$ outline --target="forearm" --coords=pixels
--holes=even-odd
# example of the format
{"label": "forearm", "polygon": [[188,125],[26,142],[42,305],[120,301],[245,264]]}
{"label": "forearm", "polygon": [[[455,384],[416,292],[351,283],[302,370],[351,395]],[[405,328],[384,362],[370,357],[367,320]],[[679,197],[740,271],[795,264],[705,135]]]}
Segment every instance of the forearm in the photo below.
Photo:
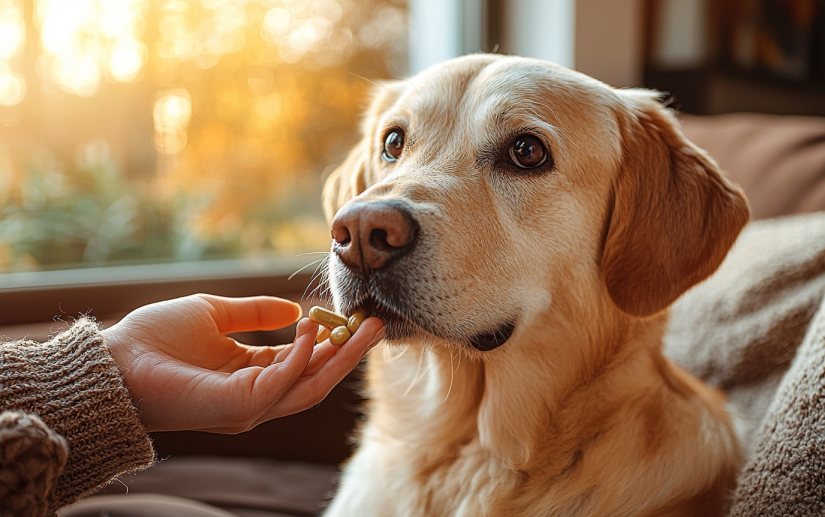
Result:
{"label": "forearm", "polygon": [[[154,452],[123,382],[117,365],[104,344],[96,324],[89,320],[81,319],[68,331],[45,343],[18,341],[0,344],[0,411],[19,411],[39,416],[47,427],[64,438],[68,446],[68,458],[55,486],[47,496],[50,511],[75,501],[82,495],[124,473],[148,467],[154,460]],[[0,451],[13,446],[14,431],[0,432]],[[13,471],[16,466],[3,464],[1,468]]]}

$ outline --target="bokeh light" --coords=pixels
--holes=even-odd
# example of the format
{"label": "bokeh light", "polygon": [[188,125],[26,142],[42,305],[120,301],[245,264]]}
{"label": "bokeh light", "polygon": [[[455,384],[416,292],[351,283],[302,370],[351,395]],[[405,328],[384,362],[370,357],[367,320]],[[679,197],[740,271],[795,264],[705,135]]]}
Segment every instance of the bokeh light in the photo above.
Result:
{"label": "bokeh light", "polygon": [[153,115],[155,134],[155,149],[164,154],[175,154],[180,152],[185,148],[187,141],[186,127],[189,122],[192,112],[191,98],[187,90],[181,88],[162,93],[155,101],[153,109]]}
{"label": "bokeh light", "polygon": [[363,78],[385,79],[404,74],[406,57],[406,0],[0,0],[0,272],[126,261],[162,261],[255,256],[268,253],[319,251],[329,247],[329,233],[319,201],[323,179],[354,144],[361,113],[373,84]]}
{"label": "bokeh light", "polygon": [[0,106],[13,106],[22,102],[26,95],[26,82],[23,76],[15,72],[10,63],[17,58],[23,49],[25,40],[26,30],[23,14],[23,6],[21,0],[0,0]]}
{"label": "bokeh light", "polygon": [[0,105],[7,106],[12,106],[20,103],[26,95],[26,86],[25,79],[21,76],[12,72],[7,65],[0,63]]}
{"label": "bokeh light", "polygon": [[69,93],[84,97],[94,95],[106,79],[125,82],[132,81],[138,77],[144,65],[145,47],[141,40],[145,26],[144,12],[148,9],[148,0],[37,0],[37,14],[44,53],[40,56],[37,70],[44,83],[54,85]]}
{"label": "bokeh light", "polygon": [[23,17],[21,2],[14,0],[0,0],[0,60],[7,60],[15,56],[22,50],[25,37],[25,25]]}

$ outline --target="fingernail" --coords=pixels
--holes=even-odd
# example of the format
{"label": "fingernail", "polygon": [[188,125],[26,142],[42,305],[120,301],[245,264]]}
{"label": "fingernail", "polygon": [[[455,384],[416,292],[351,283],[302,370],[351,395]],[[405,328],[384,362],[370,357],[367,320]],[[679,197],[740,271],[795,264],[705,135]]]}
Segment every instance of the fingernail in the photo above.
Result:
{"label": "fingernail", "polygon": [[298,319],[300,319],[303,315],[303,310],[302,306],[298,303],[296,302],[292,302],[296,307],[298,311]]}

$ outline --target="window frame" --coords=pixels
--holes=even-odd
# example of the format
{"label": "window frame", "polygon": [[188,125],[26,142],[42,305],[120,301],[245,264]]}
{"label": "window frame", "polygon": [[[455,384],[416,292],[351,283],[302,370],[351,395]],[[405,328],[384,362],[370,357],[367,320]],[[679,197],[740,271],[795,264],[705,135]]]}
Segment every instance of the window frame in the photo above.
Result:
{"label": "window frame", "polygon": [[220,260],[59,270],[0,274],[0,327],[47,322],[57,318],[69,319],[88,314],[99,319],[116,319],[141,306],[168,299],[198,293],[207,293],[225,296],[243,296],[270,295],[299,300],[310,284],[313,270],[310,266],[297,273],[299,269],[311,263],[313,259],[305,257],[275,257],[269,258]]}

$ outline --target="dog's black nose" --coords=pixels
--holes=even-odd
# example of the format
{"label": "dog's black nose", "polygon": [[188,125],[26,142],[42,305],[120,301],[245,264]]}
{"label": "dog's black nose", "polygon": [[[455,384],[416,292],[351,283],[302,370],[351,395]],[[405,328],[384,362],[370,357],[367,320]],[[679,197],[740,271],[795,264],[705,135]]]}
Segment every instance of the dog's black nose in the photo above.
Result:
{"label": "dog's black nose", "polygon": [[419,225],[410,212],[401,204],[389,201],[351,202],[342,208],[333,219],[332,226],[333,250],[345,265],[351,268],[373,270],[386,266],[391,260],[404,254],[412,248],[418,233]]}

